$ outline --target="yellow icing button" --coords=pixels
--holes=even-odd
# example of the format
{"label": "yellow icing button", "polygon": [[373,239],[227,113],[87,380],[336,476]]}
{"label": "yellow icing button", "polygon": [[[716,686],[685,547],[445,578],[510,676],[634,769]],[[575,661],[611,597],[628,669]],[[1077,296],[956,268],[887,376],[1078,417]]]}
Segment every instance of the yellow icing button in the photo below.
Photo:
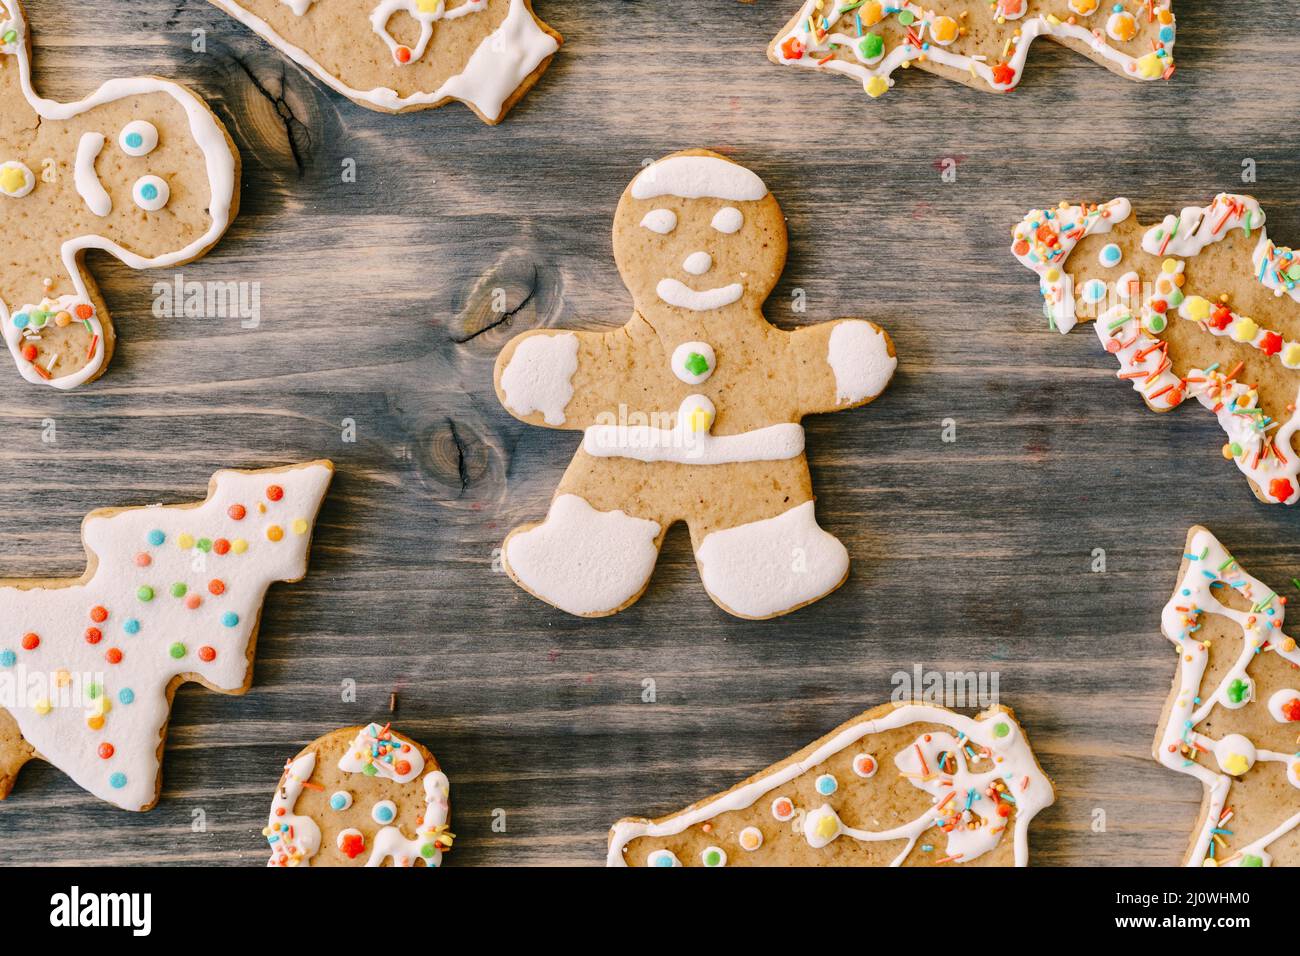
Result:
{"label": "yellow icing button", "polygon": [[240,538],[234,540],[231,545],[232,551],[236,554],[244,554],[248,549],[248,542],[244,539]]}
{"label": "yellow icing button", "polygon": [[308,524],[304,519],[298,518],[293,521],[291,527],[292,530],[295,534],[300,535],[305,534],[308,528]]}
{"label": "yellow icing button", "polygon": [[946,16],[938,16],[932,22],[930,28],[931,37],[938,43],[950,43],[957,37],[958,27],[956,20]]}
{"label": "yellow icing button", "polygon": [[26,178],[22,170],[16,167],[8,167],[0,170],[0,190],[11,195],[21,191],[26,184]]}
{"label": "yellow icing button", "polygon": [[1238,318],[1233,324],[1231,331],[1231,336],[1235,341],[1242,342],[1249,342],[1254,339],[1258,332],[1258,327],[1256,323],[1249,318],[1243,316]]}
{"label": "yellow icing button", "polygon": [[690,412],[689,425],[692,432],[696,433],[708,430],[712,423],[712,416],[705,408],[697,407]]}
{"label": "yellow icing button", "polygon": [[835,818],[831,816],[825,816],[817,823],[817,832],[819,837],[825,838],[829,838],[835,835],[837,831],[837,822]]}
{"label": "yellow icing button", "polygon": [[1164,60],[1155,53],[1148,53],[1138,59],[1137,64],[1138,71],[1140,75],[1146,78],[1155,78],[1161,76],[1165,70]]}
{"label": "yellow icing button", "polygon": [[1187,312],[1188,318],[1197,321],[1203,321],[1209,317],[1211,308],[1211,303],[1202,297],[1198,296],[1191,296],[1185,302],[1185,308]]}
{"label": "yellow icing button", "polygon": [[873,98],[878,98],[888,90],[889,86],[888,81],[879,76],[871,76],[863,86],[867,94]]}
{"label": "yellow icing button", "polygon": [[1232,776],[1239,776],[1247,772],[1250,768],[1250,763],[1244,755],[1238,754],[1231,754],[1223,764],[1223,769]]}

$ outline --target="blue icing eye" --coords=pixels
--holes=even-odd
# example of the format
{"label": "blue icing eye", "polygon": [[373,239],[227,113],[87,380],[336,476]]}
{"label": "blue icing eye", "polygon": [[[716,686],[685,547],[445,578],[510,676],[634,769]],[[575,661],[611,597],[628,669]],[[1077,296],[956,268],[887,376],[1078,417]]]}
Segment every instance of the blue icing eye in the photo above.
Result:
{"label": "blue icing eye", "polygon": [[166,539],[165,533],[158,529],[148,532],[147,539],[149,544],[156,547],[162,545]]}
{"label": "blue icing eye", "polygon": [[372,818],[378,823],[383,824],[387,824],[393,821],[397,815],[397,809],[395,805],[392,801],[385,800],[375,804],[372,810]]}
{"label": "blue icing eye", "polygon": [[1091,303],[1099,302],[1105,298],[1107,290],[1106,284],[1100,280],[1094,279],[1088,281],[1084,286],[1082,290],[1082,295],[1085,301]]}
{"label": "blue icing eye", "polygon": [[337,791],[330,796],[330,805],[333,810],[338,811],[342,811],[347,809],[351,806],[353,801],[351,795],[344,791]]}
{"label": "blue icing eye", "polygon": [[818,793],[824,796],[832,794],[837,790],[838,784],[836,778],[830,774],[825,774],[816,778],[815,787]]}
{"label": "blue icing eye", "polygon": [[1117,244],[1111,243],[1102,248],[1099,255],[1099,261],[1103,266],[1112,267],[1118,264],[1122,258],[1122,251]]}

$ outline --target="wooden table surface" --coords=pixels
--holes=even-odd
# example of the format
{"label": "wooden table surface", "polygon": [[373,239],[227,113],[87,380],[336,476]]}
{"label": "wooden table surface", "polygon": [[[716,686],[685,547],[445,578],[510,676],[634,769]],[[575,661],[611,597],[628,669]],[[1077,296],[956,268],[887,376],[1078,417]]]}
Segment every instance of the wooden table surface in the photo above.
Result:
{"label": "wooden table surface", "polygon": [[[242,26],[201,0],[29,0],[38,86],[47,96],[80,96],[107,77],[154,72],[189,83],[208,97],[240,146],[245,171],[240,217],[210,256],[183,269],[186,280],[260,282],[262,324],[151,317],[153,275],[91,257],[118,326],[119,350],[103,380],[69,395],[24,384],[7,363],[0,380],[0,577],[79,574],[79,518],[94,507],[196,499],[213,469],[332,457],[339,471],[322,513],[307,579],[273,588],[265,609],[252,691],[233,698],[188,685],[177,694],[158,808],[131,815],[89,797],[48,764],[30,763],[0,813],[6,862],[261,865],[266,855],[260,832],[283,760],[323,731],[389,716],[436,753],[453,780],[454,864],[600,864],[608,825],[625,813],[663,814],[726,787],[890,696],[899,669],[994,671],[1060,794],[1031,832],[1037,864],[1177,864],[1199,807],[1199,784],[1157,766],[1148,752],[1175,661],[1157,626],[1190,524],[1206,523],[1254,574],[1287,593],[1300,567],[1300,509],[1261,506],[1219,451],[1222,433],[1198,410],[1157,417],[1122,383],[1086,328],[1064,337],[1045,329],[1035,278],[1009,256],[1009,228],[1030,206],[1127,194],[1145,222],[1227,190],[1256,194],[1279,242],[1300,242],[1300,141],[1285,74],[1300,61],[1300,25],[1288,0],[1178,4],[1178,70],[1171,83],[1133,84],[1045,40],[1034,46],[1025,80],[1011,96],[980,93],[914,70],[875,103],[852,81],[773,67],[763,50],[799,0],[536,3],[567,41],[543,80],[497,129],[457,106],[395,117],[369,112],[326,90]],[[648,595],[614,619],[580,621],[539,603],[494,570],[494,552],[511,526],[541,517],[578,437],[524,426],[501,409],[490,385],[494,356],[511,334],[539,325],[596,328],[624,323],[631,304],[612,263],[608,228],[619,194],[644,160],[692,145],[717,148],[757,170],[782,203],[790,224],[790,261],[767,312],[783,328],[852,314],[877,321],[893,335],[902,364],[889,391],[871,407],[807,421],[821,523],[848,544],[854,569],[838,593],[787,618],[754,624],[726,617],[700,588],[684,528],[672,530]],[[491,312],[492,289],[505,289],[509,320]],[[207,53],[191,53],[191,30],[207,30]],[[1242,186],[1244,159],[1254,160],[1259,182]],[[1106,573],[1091,572],[1093,549],[1106,549]],[[807,313],[792,313],[793,290],[806,290]],[[957,442],[942,441],[943,420],[955,421]]]}

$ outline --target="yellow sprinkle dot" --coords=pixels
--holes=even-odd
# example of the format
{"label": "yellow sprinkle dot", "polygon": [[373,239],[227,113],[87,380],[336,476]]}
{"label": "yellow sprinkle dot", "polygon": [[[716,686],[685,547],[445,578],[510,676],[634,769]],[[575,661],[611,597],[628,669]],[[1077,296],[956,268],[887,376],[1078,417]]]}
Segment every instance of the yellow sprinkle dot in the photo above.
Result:
{"label": "yellow sprinkle dot", "polygon": [[36,702],[34,709],[38,715],[44,716],[48,714],[52,708],[50,702],[46,699],[42,698]]}
{"label": "yellow sprinkle dot", "polygon": [[1284,349],[1282,355],[1282,360],[1284,364],[1291,367],[1300,366],[1300,344],[1294,343],[1290,343]]}
{"label": "yellow sprinkle dot", "polygon": [[59,687],[67,687],[71,682],[71,674],[65,669],[61,669],[57,672],[56,677],[57,683]]}
{"label": "yellow sprinkle dot", "polygon": [[93,715],[88,717],[86,722],[89,729],[94,730],[101,730],[103,727],[105,722],[103,716]]}
{"label": "yellow sprinkle dot", "polygon": [[266,530],[266,536],[270,541],[277,542],[283,538],[283,529],[278,525],[271,525]]}
{"label": "yellow sprinkle dot", "polygon": [[295,534],[300,535],[305,534],[308,529],[308,525],[307,521],[301,518],[293,520],[291,527],[292,530]]}
{"label": "yellow sprinkle dot", "polygon": [[1137,62],[1138,72],[1145,78],[1155,78],[1161,76],[1165,69],[1165,60],[1153,52],[1140,57]]}
{"label": "yellow sprinkle dot", "polygon": [[1230,443],[1225,443],[1222,447],[1221,451],[1224,458],[1230,460],[1234,458],[1234,455]]}
{"label": "yellow sprinkle dot", "polygon": [[877,98],[884,94],[889,88],[888,81],[879,76],[873,76],[867,80],[864,86],[866,93],[873,98]]}
{"label": "yellow sprinkle dot", "polygon": [[248,549],[248,542],[244,539],[240,538],[234,540],[232,543],[232,551],[236,554],[244,554]]}
{"label": "yellow sprinkle dot", "polygon": [[1167,258],[1162,263],[1162,271],[1171,274],[1178,270],[1179,262],[1172,258]]}
{"label": "yellow sprinkle dot", "polygon": [[188,550],[194,547],[195,541],[193,537],[187,533],[183,533],[178,536],[177,541],[179,547],[183,550]]}
{"label": "yellow sprinkle dot", "polygon": [[1061,274],[1057,268],[1050,268],[1045,276],[1048,282],[1053,283],[1057,282],[1060,278]]}
{"label": "yellow sprinkle dot", "polygon": [[1190,296],[1185,303],[1185,307],[1189,318],[1196,321],[1202,321],[1208,318],[1211,310],[1211,303],[1202,297],[1198,296]]}
{"label": "yellow sprinkle dot", "polygon": [[1231,328],[1231,336],[1235,341],[1242,342],[1249,342],[1253,340],[1258,332],[1258,325],[1252,320],[1244,316],[1238,318]]}

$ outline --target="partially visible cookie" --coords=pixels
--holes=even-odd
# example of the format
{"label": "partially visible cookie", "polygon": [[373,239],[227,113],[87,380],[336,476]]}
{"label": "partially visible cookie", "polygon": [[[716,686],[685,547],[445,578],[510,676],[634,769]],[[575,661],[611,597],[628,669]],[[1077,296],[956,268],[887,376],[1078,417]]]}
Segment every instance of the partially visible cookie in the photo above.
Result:
{"label": "partially visible cookie", "polygon": [[1187,866],[1300,866],[1300,655],[1296,641],[1282,632],[1286,599],[1244,571],[1211,532],[1198,526],[1189,532],[1178,583],[1162,615],[1161,630],[1178,648],[1178,666],[1152,750],[1156,759],[1166,767],[1199,779],[1205,789],[1201,814],[1184,861]]}
{"label": "partially visible cookie", "polygon": [[899,703],[882,705],[848,722],[802,750],[719,795],[657,820],[628,817],[610,829],[607,860],[609,866],[922,866],[946,864],[987,866],[1028,865],[1028,828],[1035,815],[1054,801],[1054,787],[1039,765],[1011,710],[996,705],[973,719],[930,704]]}
{"label": "partially visible cookie", "polygon": [[455,837],[449,830],[449,782],[433,755],[422,745],[384,725],[375,724],[341,729],[320,737],[285,765],[273,802],[267,827],[263,830],[272,852],[267,866],[439,866]]}
{"label": "partially visible cookie", "polygon": [[393,113],[432,108],[454,99],[467,104],[485,123],[496,124],[544,73],[563,38],[533,14],[530,0],[211,0],[217,6],[246,25],[336,91],[366,108]]}

